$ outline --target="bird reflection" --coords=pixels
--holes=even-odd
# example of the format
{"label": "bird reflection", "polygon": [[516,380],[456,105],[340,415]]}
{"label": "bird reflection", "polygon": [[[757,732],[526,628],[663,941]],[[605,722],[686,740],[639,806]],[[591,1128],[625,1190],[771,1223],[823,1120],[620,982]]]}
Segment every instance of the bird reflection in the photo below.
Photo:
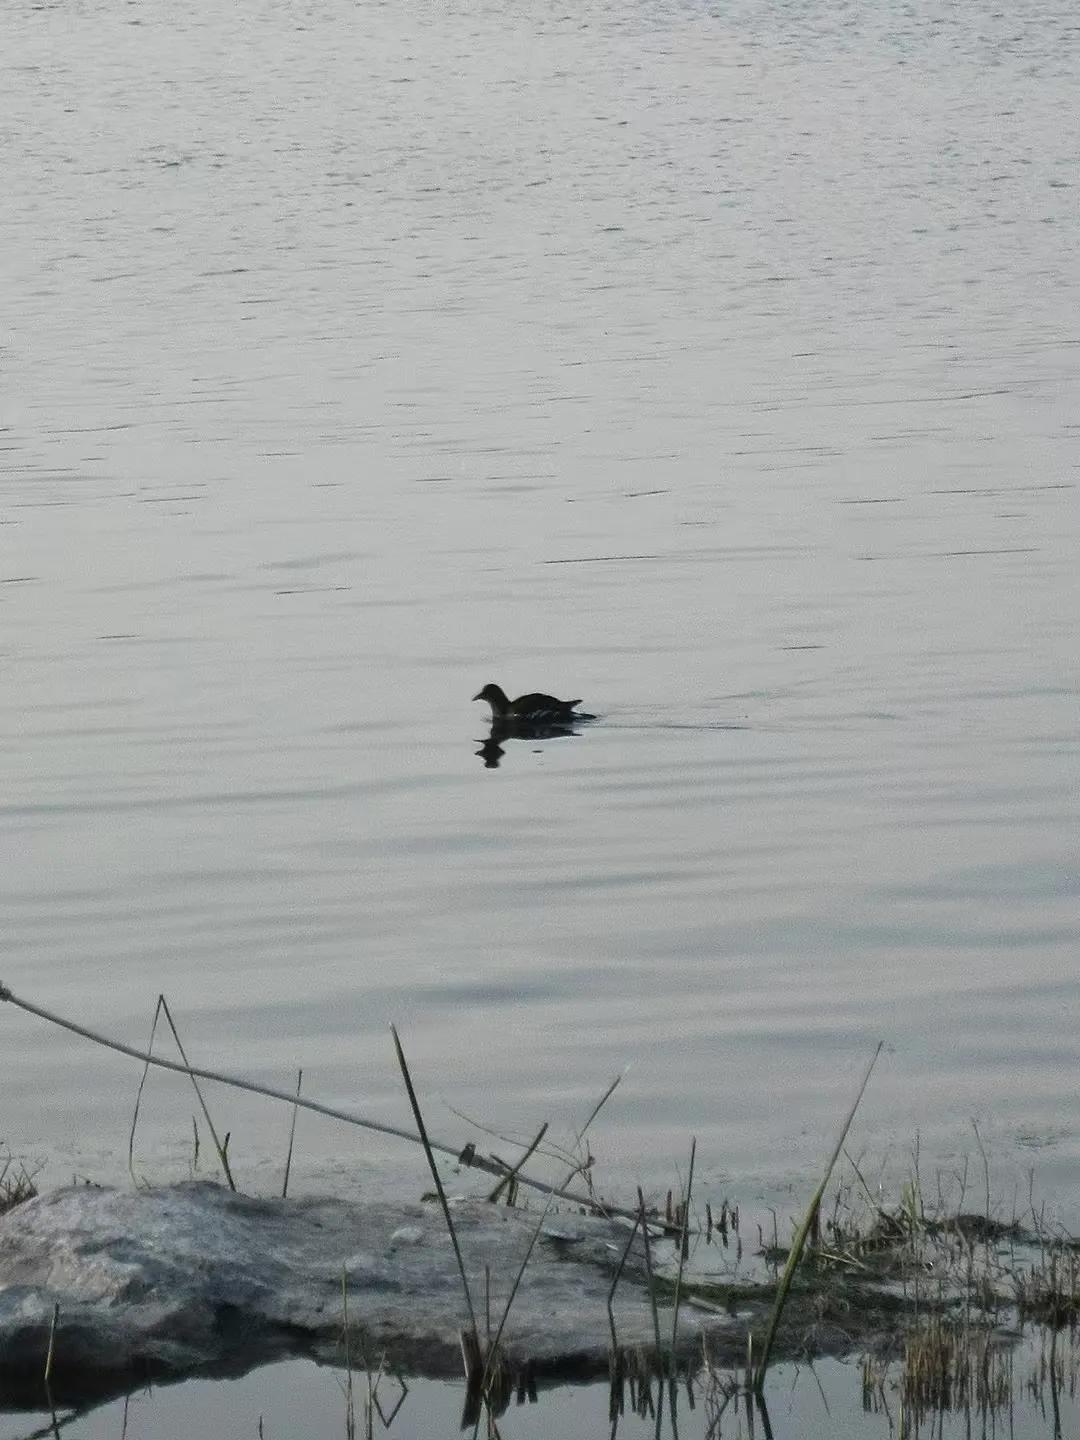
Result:
{"label": "bird reflection", "polygon": [[486,769],[498,768],[506,751],[505,742],[512,740],[534,741],[576,736],[580,731],[570,724],[551,724],[533,723],[520,718],[493,719],[489,734],[475,754],[483,760]]}

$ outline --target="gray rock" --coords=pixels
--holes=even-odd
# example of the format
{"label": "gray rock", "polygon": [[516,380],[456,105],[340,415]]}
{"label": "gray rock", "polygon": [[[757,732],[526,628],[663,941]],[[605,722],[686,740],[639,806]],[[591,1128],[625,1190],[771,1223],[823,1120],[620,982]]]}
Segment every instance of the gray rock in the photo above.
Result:
{"label": "gray rock", "polygon": [[[117,1391],[142,1380],[196,1374],[236,1374],[286,1354],[342,1363],[342,1280],[347,1282],[352,1356],[381,1357],[405,1371],[434,1377],[462,1375],[459,1333],[469,1322],[458,1271],[442,1214],[435,1205],[395,1206],[325,1199],[270,1200],[242,1196],[205,1181],[138,1192],[74,1186],[25,1202],[0,1219],[0,1374],[4,1386],[38,1402],[54,1307],[59,1306],[54,1348],[53,1394],[67,1402]],[[628,1233],[624,1224],[560,1212],[537,1241],[502,1340],[509,1359],[543,1376],[583,1377],[607,1372],[609,1338],[607,1293]],[[540,1216],[471,1200],[454,1206],[455,1222],[482,1328],[485,1266],[490,1270],[494,1327]],[[616,1321],[622,1346],[651,1345],[654,1323],[638,1260],[631,1260],[617,1290]],[[701,1314],[686,1309],[680,1326],[686,1345],[700,1344]],[[671,1312],[661,1309],[662,1335],[671,1334]]]}

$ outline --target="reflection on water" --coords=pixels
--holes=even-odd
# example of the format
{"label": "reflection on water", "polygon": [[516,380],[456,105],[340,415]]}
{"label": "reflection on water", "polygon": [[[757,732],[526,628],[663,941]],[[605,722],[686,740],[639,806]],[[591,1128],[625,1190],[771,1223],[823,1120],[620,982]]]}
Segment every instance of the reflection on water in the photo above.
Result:
{"label": "reflection on water", "polygon": [[559,724],[535,722],[520,718],[493,718],[490,727],[490,732],[476,753],[484,761],[485,769],[498,768],[506,750],[507,744],[515,741],[540,742],[577,736],[581,733],[583,726],[596,718],[591,715],[582,714],[574,717],[575,723]]}
{"label": "reflection on water", "polygon": [[[504,1132],[573,1134],[614,1075],[631,1066],[592,1141],[609,1185],[668,1187],[694,1133],[709,1191],[785,1204],[816,1169],[878,1038],[890,1043],[859,1116],[864,1147],[905,1167],[916,1132],[926,1166],[961,1167],[974,1115],[1003,1194],[1037,1145],[1041,1187],[1075,1209],[1080,1153],[1075,1095],[1080,767],[1076,660],[1080,283],[1073,134],[1080,59],[1068,6],[852,7],[774,0],[686,7],[584,0],[572,10],[479,4],[129,7],[92,0],[78,6],[14,5],[5,25],[0,131],[11,135],[0,218],[5,400],[0,422],[0,827],[5,982],[30,999],[141,1044],[162,988],[197,1058],[285,1086],[301,1065],[309,1093],[407,1123],[386,1029],[399,1024],[422,1090]],[[2,1015],[3,1136],[61,1176],[123,1174],[131,1075],[21,1017]],[[500,783],[479,775],[468,694],[481,674],[583,694],[604,719],[581,736],[488,736],[477,753]],[[185,1171],[190,1157],[188,1096],[155,1081],[139,1122],[150,1173]],[[232,1098],[221,1119],[247,1183],[278,1165],[284,1122]],[[359,1157],[315,1122],[299,1128],[294,1169],[351,1186]],[[412,1162],[370,1146],[362,1155],[368,1184]]]}
{"label": "reflection on water", "polygon": [[486,769],[498,768],[505,753],[507,742],[520,741],[541,741],[574,736],[580,733],[580,729],[567,726],[538,726],[520,723],[492,722],[490,733],[476,753],[483,759]]}
{"label": "reflection on water", "polygon": [[[1007,1433],[1016,1440],[1056,1440],[1075,1434],[1080,1415],[1075,1392],[1077,1357],[1071,1341],[1062,1339],[1050,1364],[1034,1339],[1010,1351],[984,1345],[983,1362],[953,1376],[951,1356],[943,1373],[925,1371],[918,1379],[924,1390],[939,1389],[936,1401],[910,1395],[902,1365],[873,1355],[860,1363],[822,1359],[812,1366],[775,1366],[767,1384],[767,1403],[752,1404],[742,1392],[742,1376],[711,1367],[672,1387],[654,1382],[624,1387],[622,1411],[610,1417],[608,1385],[523,1389],[498,1418],[497,1431],[509,1440],[544,1440],[553,1434],[576,1440],[744,1440],[758,1433],[781,1440],[889,1440],[896,1432],[896,1413],[913,1415],[942,1440],[965,1440],[973,1434]],[[464,1384],[409,1379],[404,1390],[398,1377],[374,1365],[367,1379],[298,1360],[272,1365],[230,1382],[196,1380],[144,1390],[81,1415],[63,1412],[56,1418],[69,1440],[112,1440],[117,1434],[170,1435],[178,1433],[301,1434],[328,1440],[366,1424],[367,1385],[373,1389],[372,1431],[410,1436],[455,1435],[467,1400]],[[0,1440],[22,1440],[55,1432],[48,1411],[0,1417]]]}

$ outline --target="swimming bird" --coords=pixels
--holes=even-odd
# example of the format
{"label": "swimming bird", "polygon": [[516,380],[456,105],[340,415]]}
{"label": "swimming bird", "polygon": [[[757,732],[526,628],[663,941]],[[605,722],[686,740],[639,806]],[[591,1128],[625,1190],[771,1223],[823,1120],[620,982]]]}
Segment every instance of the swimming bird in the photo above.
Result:
{"label": "swimming bird", "polygon": [[574,709],[582,703],[580,699],[564,700],[542,693],[528,693],[510,701],[499,685],[490,682],[473,697],[473,701],[482,700],[490,704],[492,725],[506,725],[517,724],[533,726],[566,724],[578,720],[595,718]]}

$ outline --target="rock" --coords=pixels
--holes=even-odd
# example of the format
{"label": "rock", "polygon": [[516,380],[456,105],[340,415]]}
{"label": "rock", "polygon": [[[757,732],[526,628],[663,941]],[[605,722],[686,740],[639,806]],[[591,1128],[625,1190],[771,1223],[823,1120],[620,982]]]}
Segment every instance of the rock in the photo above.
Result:
{"label": "rock", "polygon": [[[433,1377],[462,1375],[459,1333],[469,1321],[453,1250],[441,1212],[434,1205],[394,1206],[325,1199],[260,1199],[232,1193],[214,1183],[194,1182],[147,1191],[71,1187],[22,1203],[0,1220],[0,1377],[5,1393],[38,1405],[54,1307],[59,1305],[51,1388],[56,1403],[74,1403],[154,1378],[234,1374],[288,1354],[342,1363],[342,1279],[346,1278],[352,1349],[406,1371]],[[609,1340],[607,1294],[628,1233],[625,1225],[597,1217],[558,1213],[537,1240],[502,1338],[510,1362],[530,1365],[538,1377],[583,1377],[607,1373]],[[497,1324],[540,1215],[468,1200],[452,1212],[482,1328],[485,1266],[491,1271],[493,1325]],[[638,1260],[630,1261],[617,1289],[616,1320],[621,1345],[652,1345],[653,1319]],[[687,1346],[700,1342],[701,1314],[684,1309],[679,1328]],[[671,1334],[671,1311],[661,1310],[662,1335]]]}

